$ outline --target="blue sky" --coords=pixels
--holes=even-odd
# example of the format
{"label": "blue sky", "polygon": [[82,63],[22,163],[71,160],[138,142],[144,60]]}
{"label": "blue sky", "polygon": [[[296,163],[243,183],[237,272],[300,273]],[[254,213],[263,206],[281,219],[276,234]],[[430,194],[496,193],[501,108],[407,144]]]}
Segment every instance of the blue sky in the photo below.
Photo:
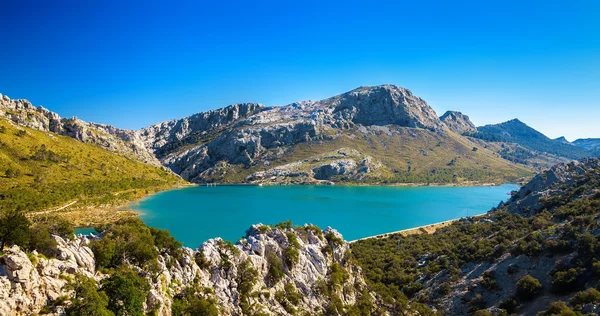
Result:
{"label": "blue sky", "polygon": [[0,92],[14,98],[26,98],[66,117],[75,115],[82,119],[135,129],[161,121],[240,102],[258,102],[268,105],[284,105],[295,101],[326,98],[360,86],[390,83],[408,88],[426,100],[440,115],[450,108],[468,114],[477,125],[501,122],[517,117],[550,137],[566,136],[570,140],[582,137],[600,137],[600,1],[368,1],[193,1],[150,1],[121,3],[110,1],[6,1],[0,3]]}

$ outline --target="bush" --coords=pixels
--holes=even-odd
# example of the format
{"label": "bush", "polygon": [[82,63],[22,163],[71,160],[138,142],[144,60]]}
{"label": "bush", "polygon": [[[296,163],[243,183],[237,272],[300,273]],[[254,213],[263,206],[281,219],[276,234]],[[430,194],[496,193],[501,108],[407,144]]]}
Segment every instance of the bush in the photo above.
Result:
{"label": "bush", "polygon": [[517,290],[517,295],[519,299],[526,300],[531,299],[540,293],[542,289],[541,283],[535,278],[529,275],[526,275],[519,280],[516,284]]}
{"label": "bush", "polygon": [[293,232],[285,232],[288,239],[288,245],[284,251],[285,262],[290,272],[297,263],[298,263],[299,259],[299,250],[300,246],[296,236]]}
{"label": "bush", "polygon": [[96,263],[97,267],[114,268],[118,266],[126,259],[132,263],[142,266],[158,257],[158,253],[155,248],[154,242],[154,238],[149,228],[138,218],[132,218],[119,221],[108,228],[104,233],[104,237],[101,239],[92,243],[92,249],[96,258]]}
{"label": "bush", "polygon": [[597,290],[593,288],[578,293],[569,300],[569,302],[572,306],[576,307],[587,304],[592,303],[599,303],[600,301],[600,291]]}
{"label": "bush", "polygon": [[266,278],[267,278],[267,283],[272,286],[274,285],[282,279],[284,275],[283,268],[283,261],[272,251],[268,251],[266,257],[269,268]]}
{"label": "bush", "polygon": [[574,268],[567,269],[569,270],[555,272],[553,276],[552,287],[552,291],[559,293],[565,293],[570,292],[576,290],[579,286],[578,280],[583,270]]}
{"label": "bush", "polygon": [[485,308],[486,307],[486,303],[481,294],[476,294],[469,302],[469,311],[474,312]]}
{"label": "bush", "polygon": [[107,309],[109,298],[103,291],[98,291],[97,286],[95,281],[83,275],[80,274],[76,276],[74,284],[68,285],[74,292],[71,298],[71,304],[65,311],[67,316],[114,316],[113,312]]}
{"label": "bush", "polygon": [[31,222],[28,220],[23,211],[16,209],[0,209],[0,250],[4,248],[4,246],[16,245],[22,248],[27,248],[29,237]]}
{"label": "bush", "polygon": [[511,314],[515,312],[517,308],[518,305],[515,299],[511,298],[508,299],[499,303],[499,308],[504,309],[507,313]]}
{"label": "bush", "polygon": [[166,253],[172,256],[177,258],[180,256],[181,252],[182,243],[178,241],[172,236],[168,230],[158,229],[159,228],[149,227],[154,243],[154,245],[158,248],[161,253]]}
{"label": "bush", "polygon": [[218,316],[219,312],[215,300],[207,299],[197,294],[193,288],[187,288],[173,298],[172,311],[172,316]]}
{"label": "bush", "polygon": [[550,304],[547,309],[537,314],[540,316],[552,316],[556,315],[565,316],[577,316],[577,314],[567,306],[564,302],[560,301],[558,301]]}
{"label": "bush", "polygon": [[112,275],[109,278],[102,281],[102,287],[109,299],[109,309],[115,312],[116,315],[143,315],[143,305],[151,288],[147,280],[141,277],[134,271],[125,267],[121,267]]}
{"label": "bush", "polygon": [[487,271],[483,273],[482,277],[481,285],[486,289],[492,291],[497,290],[501,289],[500,288],[495,279],[495,275],[493,271]]}

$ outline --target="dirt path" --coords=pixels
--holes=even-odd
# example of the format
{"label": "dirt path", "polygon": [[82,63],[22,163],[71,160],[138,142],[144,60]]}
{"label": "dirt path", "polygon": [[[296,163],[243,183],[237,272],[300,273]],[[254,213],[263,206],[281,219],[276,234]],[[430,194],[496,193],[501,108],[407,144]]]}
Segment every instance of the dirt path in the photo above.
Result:
{"label": "dirt path", "polygon": [[35,216],[40,215],[47,214],[60,211],[69,207],[79,202],[76,200],[65,205],[53,210],[42,211],[38,212],[30,213],[30,215]]}

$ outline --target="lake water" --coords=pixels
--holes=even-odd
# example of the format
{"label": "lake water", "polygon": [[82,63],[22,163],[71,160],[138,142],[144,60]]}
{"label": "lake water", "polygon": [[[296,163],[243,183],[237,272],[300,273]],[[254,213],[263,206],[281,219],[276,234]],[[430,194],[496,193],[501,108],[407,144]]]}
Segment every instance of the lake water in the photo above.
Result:
{"label": "lake water", "polygon": [[168,230],[186,246],[194,248],[210,238],[219,237],[234,242],[245,235],[245,231],[254,223],[275,224],[290,219],[296,225],[310,223],[324,228],[330,226],[338,230],[347,241],[375,235],[430,224],[471,215],[482,214],[508,198],[511,191],[518,189],[517,185],[507,184],[493,187],[396,187],[334,186],[244,186],[192,187],[163,192],[146,198],[133,207],[142,213],[141,218],[148,225]]}

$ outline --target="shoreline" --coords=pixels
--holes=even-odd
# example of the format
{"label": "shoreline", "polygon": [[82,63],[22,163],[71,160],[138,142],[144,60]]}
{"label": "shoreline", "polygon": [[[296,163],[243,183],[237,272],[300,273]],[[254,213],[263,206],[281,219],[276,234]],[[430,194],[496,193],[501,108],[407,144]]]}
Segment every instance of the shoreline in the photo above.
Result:
{"label": "shoreline", "polygon": [[471,216],[454,219],[420,226],[400,230],[391,232],[374,235],[361,238],[353,240],[347,242],[351,244],[355,242],[371,239],[379,239],[388,238],[392,235],[401,234],[405,236],[417,234],[431,234],[435,233],[438,229],[449,226],[451,224],[460,220],[468,218],[474,218],[488,214],[486,213],[482,213]]}

